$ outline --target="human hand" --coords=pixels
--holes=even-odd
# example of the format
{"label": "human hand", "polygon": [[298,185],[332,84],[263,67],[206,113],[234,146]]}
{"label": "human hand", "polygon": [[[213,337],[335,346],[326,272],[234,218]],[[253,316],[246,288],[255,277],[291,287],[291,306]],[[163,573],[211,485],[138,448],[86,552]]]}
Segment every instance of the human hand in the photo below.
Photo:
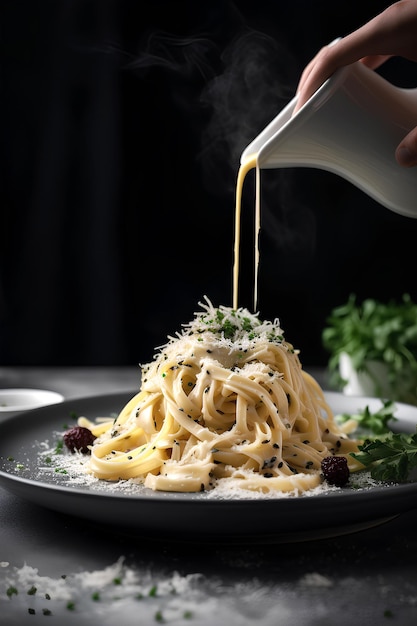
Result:
{"label": "human hand", "polygon": [[[358,61],[374,70],[392,56],[400,56],[417,63],[417,0],[400,0],[389,7],[358,29],[345,37],[323,48],[304,69],[297,88],[298,98],[294,113],[298,111],[321,85],[339,68]],[[417,127],[406,135],[397,147],[395,155],[398,163],[403,166],[408,167],[417,165]]]}

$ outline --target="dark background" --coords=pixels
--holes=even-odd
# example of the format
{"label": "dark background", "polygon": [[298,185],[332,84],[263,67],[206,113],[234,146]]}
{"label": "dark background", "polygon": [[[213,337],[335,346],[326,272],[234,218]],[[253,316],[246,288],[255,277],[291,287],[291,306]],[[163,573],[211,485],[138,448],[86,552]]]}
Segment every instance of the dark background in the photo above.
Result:
{"label": "dark background", "polygon": [[[231,305],[235,184],[241,151],[293,96],[301,71],[322,45],[351,31],[388,6],[389,2],[312,0],[229,2],[115,0],[1,1],[1,46],[2,68],[1,133],[0,362],[4,365],[112,365],[150,361],[155,349],[192,317],[205,294],[216,304]],[[417,299],[417,283],[409,278],[415,259],[417,221],[391,213],[338,176],[313,169],[284,169],[265,172],[263,192],[263,223],[259,309],[263,318],[279,317],[287,339],[300,349],[303,364],[320,365],[328,361],[321,344],[321,332],[331,308],[345,302],[350,293],[389,301],[407,292]],[[252,307],[251,240],[253,185],[249,176],[244,211],[244,248],[250,256],[242,261],[242,305]],[[417,86],[416,67],[401,60],[390,60],[380,72],[398,85]]]}

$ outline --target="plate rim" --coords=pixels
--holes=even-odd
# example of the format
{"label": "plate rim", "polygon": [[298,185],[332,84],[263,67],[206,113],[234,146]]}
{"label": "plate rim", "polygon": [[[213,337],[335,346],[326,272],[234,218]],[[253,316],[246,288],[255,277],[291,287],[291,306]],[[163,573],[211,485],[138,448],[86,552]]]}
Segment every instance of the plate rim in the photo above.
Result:
{"label": "plate rim", "polygon": [[[198,502],[208,502],[203,493],[185,492],[152,492],[128,494],[122,492],[90,490],[86,484],[82,489],[74,485],[53,483],[26,477],[3,470],[0,466],[0,478],[55,491],[75,493],[79,495],[92,495],[96,497],[135,500],[158,500],[158,495],[163,502],[171,500],[177,502],[189,501]],[[52,413],[58,408],[63,409],[67,407],[70,411],[73,404],[94,403],[100,401],[111,401],[121,399],[120,410],[124,406],[123,402],[127,402],[131,398],[138,393],[136,389],[131,392],[127,391],[103,393],[68,399],[56,404],[46,405],[11,415],[0,422],[0,439],[3,429],[7,429],[7,425],[22,419],[35,419],[38,413]],[[320,493],[310,496],[314,501],[342,497],[346,499],[354,497],[355,501],[370,494],[386,493],[387,489],[407,492],[417,490],[417,482],[410,482],[379,485],[368,489],[343,489]],[[303,500],[307,497],[259,498],[222,498],[210,498],[211,502],[233,503],[242,502],[294,502]],[[365,404],[371,401],[382,403],[382,400],[376,397],[364,396],[347,396],[341,392],[324,390],[325,397],[331,406],[330,400],[334,398],[349,403],[359,402],[359,404]],[[416,428],[417,426],[417,406],[394,402],[398,407],[406,411],[410,410],[416,412]],[[400,418],[407,421],[406,417]]]}
{"label": "plate rim", "polygon": [[[118,503],[129,510],[146,504],[148,512],[175,506],[182,510],[193,511],[199,517],[204,507],[238,515],[240,510],[253,512],[256,506],[259,512],[278,511],[285,516],[292,515],[296,516],[305,509],[314,511],[323,507],[333,509],[333,519],[337,519],[339,515],[335,510],[341,507],[348,511],[357,512],[340,534],[351,532],[348,528],[363,524],[363,519],[358,515],[363,506],[368,510],[370,499],[379,512],[386,503],[385,514],[369,515],[369,524],[374,525],[377,520],[392,514],[400,514],[414,507],[413,498],[417,492],[417,482],[384,485],[361,489],[343,489],[320,493],[309,496],[292,497],[238,498],[205,497],[205,494],[197,493],[146,492],[142,494],[90,489],[88,485],[60,484],[49,482],[36,478],[13,474],[4,469],[5,455],[0,453],[4,465],[0,469],[0,486],[17,496],[31,502],[53,510],[71,514],[92,521],[91,510],[86,514],[67,510],[66,502],[77,501],[87,502],[87,508],[102,507],[109,503]],[[107,393],[66,400],[58,405],[49,405],[11,416],[0,422],[0,438],[11,422],[16,429],[19,420],[34,420],[34,426],[36,430],[36,416],[40,414],[43,418],[42,427],[47,427],[52,419],[62,419],[56,413],[57,409],[71,411],[80,407],[109,402],[120,404],[120,411],[128,400],[136,394],[138,390],[112,393]],[[380,399],[363,396],[345,396],[341,393],[325,391],[326,401],[330,394],[335,394],[340,401],[349,398],[346,402],[353,403],[358,401],[362,404],[370,400],[382,402]],[[283,538],[301,534],[306,531],[297,530],[293,534],[288,527],[286,531],[278,529],[275,534]],[[52,494],[59,500],[58,507],[52,502],[50,506],[43,502]],[[417,406],[405,405],[407,411],[415,412],[417,425]],[[259,536],[259,530],[255,529],[249,539],[252,540]],[[332,529],[341,528],[341,523],[329,524]],[[396,505],[393,511],[390,505],[393,501]],[[26,494],[30,489],[31,497]]]}

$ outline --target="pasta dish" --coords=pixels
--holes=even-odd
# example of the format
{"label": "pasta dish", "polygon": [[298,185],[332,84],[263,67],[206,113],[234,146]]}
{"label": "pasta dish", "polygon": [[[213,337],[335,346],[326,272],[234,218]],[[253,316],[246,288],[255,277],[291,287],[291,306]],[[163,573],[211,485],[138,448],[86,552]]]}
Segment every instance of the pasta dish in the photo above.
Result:
{"label": "pasta dish", "polygon": [[284,338],[279,321],[260,321],[257,315],[242,308],[214,307],[207,297],[193,320],[159,349],[152,362],[142,366],[141,389],[125,406],[115,420],[91,421],[84,417],[78,418],[78,424],[91,430],[95,437],[87,470],[98,478],[110,481],[133,479],[154,490],[182,492],[195,492],[213,489],[221,480],[239,488],[264,492],[305,492],[319,485],[322,480],[320,469],[323,458],[334,455],[346,456],[350,471],[355,469],[355,461],[349,453],[358,451],[357,442],[349,438],[346,429],[337,423],[318,383],[302,368],[298,353]]}

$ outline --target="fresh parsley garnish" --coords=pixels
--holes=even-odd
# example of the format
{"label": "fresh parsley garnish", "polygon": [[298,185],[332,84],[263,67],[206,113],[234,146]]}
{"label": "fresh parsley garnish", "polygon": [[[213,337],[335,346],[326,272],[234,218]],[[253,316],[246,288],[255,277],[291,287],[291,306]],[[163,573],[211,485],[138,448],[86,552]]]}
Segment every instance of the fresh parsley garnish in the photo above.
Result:
{"label": "fresh parsley garnish", "polygon": [[376,480],[387,482],[402,482],[407,480],[411,472],[417,465],[417,432],[413,434],[397,433],[389,433],[385,439],[366,440],[362,445],[359,446],[360,453],[351,453],[352,456],[366,467],[370,469],[372,478]]}
{"label": "fresh parsley garnish", "polygon": [[389,425],[389,422],[398,421],[394,414],[396,410],[396,406],[394,402],[390,400],[384,400],[381,408],[372,413],[368,406],[367,406],[362,410],[355,414],[350,414],[346,413],[337,415],[337,420],[342,423],[352,419],[356,421],[359,427],[375,435],[380,435],[388,433],[392,430]]}

